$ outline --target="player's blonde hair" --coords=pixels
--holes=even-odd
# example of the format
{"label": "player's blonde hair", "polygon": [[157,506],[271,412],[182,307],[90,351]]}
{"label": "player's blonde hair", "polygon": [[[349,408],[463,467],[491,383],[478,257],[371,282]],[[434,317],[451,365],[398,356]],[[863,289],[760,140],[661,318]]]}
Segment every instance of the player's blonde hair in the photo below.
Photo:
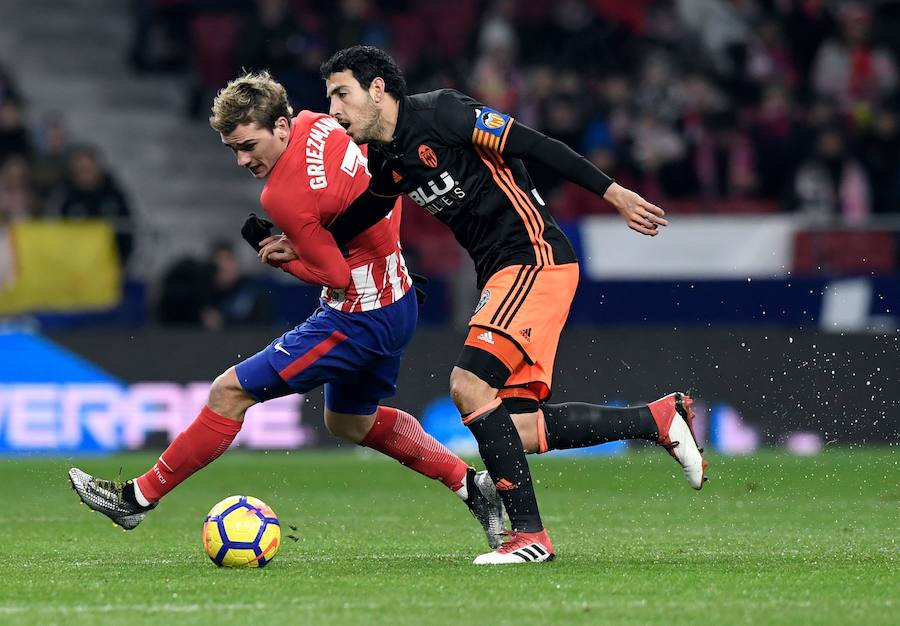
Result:
{"label": "player's blonde hair", "polygon": [[292,117],[292,109],[288,101],[286,89],[272,77],[267,70],[256,73],[248,73],[229,82],[215,97],[212,107],[212,114],[209,119],[212,128],[223,134],[229,134],[239,125],[254,122],[263,129],[273,129],[278,118],[286,117],[289,121]]}

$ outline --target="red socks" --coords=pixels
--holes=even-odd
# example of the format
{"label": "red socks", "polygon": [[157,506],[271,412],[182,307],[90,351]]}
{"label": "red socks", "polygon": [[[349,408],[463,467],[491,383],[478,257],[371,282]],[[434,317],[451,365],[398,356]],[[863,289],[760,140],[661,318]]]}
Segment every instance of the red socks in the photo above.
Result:
{"label": "red socks", "polygon": [[372,448],[396,460],[402,464],[430,478],[439,480],[451,490],[456,491],[462,487],[466,476],[467,464],[430,435],[424,431],[419,422],[409,414],[396,408],[379,406],[374,424],[360,445]]}
{"label": "red socks", "polygon": [[142,495],[151,502],[157,502],[179,484],[217,458],[229,447],[242,427],[242,422],[221,416],[205,405],[198,416],[185,431],[178,435],[162,454],[156,464],[148,471],[135,480]]}
{"label": "red socks", "polygon": [[[242,423],[219,415],[205,406],[193,423],[172,442],[152,468],[135,480],[140,493],[151,502],[156,502],[182,482],[225,452],[241,429]],[[418,421],[407,413],[395,408],[379,407],[372,428],[361,443],[397,460],[402,464],[430,478],[439,480],[454,492],[463,486],[467,470],[467,464],[424,431]]]}

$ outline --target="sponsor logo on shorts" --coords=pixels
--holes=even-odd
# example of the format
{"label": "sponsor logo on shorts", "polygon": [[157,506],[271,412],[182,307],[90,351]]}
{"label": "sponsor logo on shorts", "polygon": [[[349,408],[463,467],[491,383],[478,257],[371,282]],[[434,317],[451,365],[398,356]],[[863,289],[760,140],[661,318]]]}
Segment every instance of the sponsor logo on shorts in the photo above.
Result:
{"label": "sponsor logo on shorts", "polygon": [[418,155],[423,164],[432,169],[436,168],[438,164],[437,156],[432,148],[427,145],[423,144],[418,147]]}
{"label": "sponsor logo on shorts", "polygon": [[491,295],[489,290],[485,289],[482,293],[479,301],[474,310],[473,314],[478,312],[486,305],[489,300]]}
{"label": "sponsor logo on shorts", "polygon": [[517,489],[519,485],[508,480],[502,477],[496,484],[496,489],[499,491],[509,491]]}
{"label": "sponsor logo on shorts", "polygon": [[490,331],[487,331],[477,336],[477,339],[485,342],[494,346],[494,342],[492,334]]}
{"label": "sponsor logo on shorts", "polygon": [[284,348],[281,342],[277,342],[274,347],[275,350],[283,353],[287,355],[287,356],[291,356],[289,352]]}

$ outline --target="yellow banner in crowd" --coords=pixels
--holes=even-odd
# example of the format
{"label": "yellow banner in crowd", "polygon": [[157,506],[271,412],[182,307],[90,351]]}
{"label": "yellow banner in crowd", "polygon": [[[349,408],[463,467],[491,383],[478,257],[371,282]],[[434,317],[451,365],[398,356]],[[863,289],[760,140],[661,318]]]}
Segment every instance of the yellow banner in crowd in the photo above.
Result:
{"label": "yellow banner in crowd", "polygon": [[21,221],[5,228],[0,227],[0,315],[12,315],[35,312],[70,312],[111,308],[119,304],[121,297],[121,274],[113,230],[108,223],[97,220],[64,221],[54,220]]}

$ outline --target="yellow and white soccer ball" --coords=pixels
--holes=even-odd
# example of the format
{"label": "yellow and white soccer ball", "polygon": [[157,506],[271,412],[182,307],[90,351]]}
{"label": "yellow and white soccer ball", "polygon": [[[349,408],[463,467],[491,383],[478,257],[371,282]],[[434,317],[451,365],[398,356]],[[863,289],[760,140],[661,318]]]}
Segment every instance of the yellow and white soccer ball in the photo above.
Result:
{"label": "yellow and white soccer ball", "polygon": [[230,496],[216,504],[210,511],[203,524],[202,539],[205,551],[216,565],[227,567],[264,567],[276,556],[281,540],[280,524],[273,510],[259,499],[248,496]]}

